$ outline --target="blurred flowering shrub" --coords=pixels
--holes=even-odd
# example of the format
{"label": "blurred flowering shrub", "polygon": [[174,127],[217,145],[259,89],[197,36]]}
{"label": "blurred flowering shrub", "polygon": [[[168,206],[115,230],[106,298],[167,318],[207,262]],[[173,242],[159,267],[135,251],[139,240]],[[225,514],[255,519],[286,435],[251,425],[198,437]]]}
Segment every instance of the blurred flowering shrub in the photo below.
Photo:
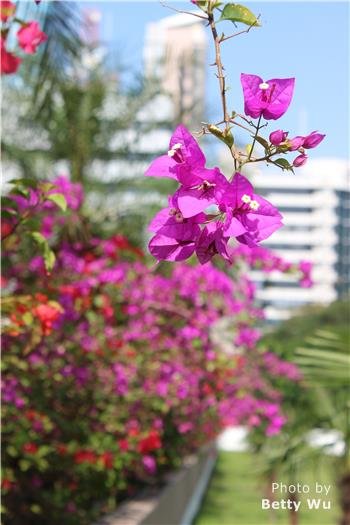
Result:
{"label": "blurred flowering shrub", "polygon": [[[46,189],[46,198],[40,198],[42,188],[18,192],[18,184],[6,200],[11,211],[11,201],[16,202],[16,212],[32,220],[13,225],[11,212],[4,222],[3,305],[3,448],[4,470],[2,486],[4,494],[5,524],[36,523],[64,524],[85,524],[145,484],[158,482],[167,470],[180,464],[183,457],[215,437],[225,425],[242,423],[261,428],[267,436],[278,432],[286,420],[280,410],[281,393],[272,386],[271,377],[278,376],[280,380],[297,380],[299,376],[294,366],[280,361],[277,356],[257,352],[256,342],[260,335],[254,324],[264,313],[254,306],[254,285],[239,268],[252,267],[296,273],[301,278],[306,278],[299,268],[286,263],[263,248],[252,250],[240,245],[231,254],[235,264],[231,276],[210,264],[196,266],[182,262],[173,267],[149,269],[140,250],[119,235],[106,239],[72,240],[66,227],[79,222],[83,196],[81,187],[60,176]],[[23,229],[34,228],[57,254],[49,274],[37,242],[23,246]],[[228,350],[213,341],[212,332],[220,318],[228,319],[236,337]]]}
{"label": "blurred flowering shrub", "polygon": [[[0,41],[1,53],[0,69],[1,73],[7,75],[16,73],[22,61],[21,57],[17,55],[19,49],[25,54],[35,54],[38,47],[47,40],[47,36],[40,28],[38,22],[33,20],[28,21],[20,19],[16,11],[19,3],[14,3],[9,0],[0,0],[0,7],[1,33]],[[12,38],[8,38],[11,32],[17,42],[17,49],[13,52],[8,51],[8,42]],[[12,47],[14,42],[12,40]]]}

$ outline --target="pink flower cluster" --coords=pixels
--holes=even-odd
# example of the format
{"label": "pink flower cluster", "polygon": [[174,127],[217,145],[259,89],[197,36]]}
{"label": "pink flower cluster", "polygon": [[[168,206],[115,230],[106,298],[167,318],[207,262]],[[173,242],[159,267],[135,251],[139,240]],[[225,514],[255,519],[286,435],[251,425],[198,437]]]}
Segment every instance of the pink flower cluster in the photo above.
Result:
{"label": "pink flower cluster", "polygon": [[227,180],[218,168],[210,169],[205,167],[206,159],[197,142],[184,126],[179,125],[170,140],[168,153],[154,160],[146,172],[146,176],[175,178],[180,184],[180,188],[169,199],[169,206],[158,213],[149,226],[149,230],[156,233],[149,243],[150,253],[158,260],[180,261],[188,258],[195,252],[201,264],[208,262],[215,254],[220,254],[226,261],[231,261],[229,241],[234,238],[239,242],[251,246],[270,236],[274,231],[282,226],[281,215],[271,203],[255,193],[252,184],[240,173],[235,173],[231,181]]}
{"label": "pink flower cluster", "polygon": [[[14,21],[18,23],[18,19],[14,20],[16,9],[16,4],[8,0],[2,0],[0,3],[0,8],[1,22],[7,26],[2,31],[2,35],[0,40],[1,52],[1,74],[11,74],[16,72],[22,61],[22,59],[15,54],[7,50],[6,43],[7,36],[9,32],[10,26]],[[32,54],[36,53],[38,46],[47,40],[47,35],[41,30],[38,21],[33,21],[25,22],[19,21],[21,26],[17,31],[16,35],[18,44],[21,50],[27,54]]]}
{"label": "pink flower cluster", "polygon": [[238,245],[231,251],[231,255],[234,262],[240,262],[244,261],[248,262],[250,268],[261,270],[268,274],[275,271],[297,276],[300,285],[305,288],[309,288],[313,285],[312,276],[312,263],[309,261],[301,261],[297,264],[292,264],[276,254],[271,250],[261,246],[250,248],[248,246]]}
{"label": "pink flower cluster", "polygon": [[[49,278],[40,255],[27,259],[15,241],[7,246],[3,295],[16,293],[16,308],[4,323],[5,370],[3,375],[4,451],[15,447],[19,460],[23,459],[31,466],[27,472],[19,471],[10,458],[5,468],[6,489],[4,503],[9,514],[21,512],[28,517],[35,493],[28,488],[40,486],[40,503],[61,516],[74,498],[81,516],[88,517],[98,489],[101,500],[120,499],[124,493],[152,480],[174,466],[174,461],[196,450],[219,433],[225,425],[245,424],[269,436],[279,432],[285,421],[281,408],[282,395],[272,381],[298,381],[298,374],[288,363],[256,349],[260,333],[256,326],[264,313],[254,305],[254,287],[242,268],[260,264],[266,270],[299,271],[295,265],[284,264],[265,249],[238,245],[231,255],[234,260],[234,272],[229,275],[210,264],[194,266],[181,262],[164,273],[147,268],[141,251],[119,235],[106,239],[95,237],[89,240],[72,242],[62,234],[63,219],[70,224],[76,220],[82,203],[82,188],[59,176],[52,190],[64,192],[70,210],[64,214],[51,202],[37,203],[41,193],[33,190],[26,197],[16,196],[18,206],[24,213],[37,205],[37,217],[50,243],[55,246],[56,264]],[[221,317],[227,318],[232,326],[232,348],[222,349],[212,336]],[[38,468],[37,459],[46,455],[51,459]],[[46,221],[49,216],[51,227],[48,231]],[[69,491],[61,491],[60,486],[70,487]]]}
{"label": "pink flower cluster", "polygon": [[288,133],[282,130],[276,130],[269,135],[270,143],[277,147],[277,151],[279,150],[283,152],[291,151],[299,151],[301,155],[299,155],[294,159],[293,164],[294,167],[299,167],[305,164],[308,158],[305,152],[305,149],[311,149],[319,145],[322,140],[324,139],[325,135],[321,134],[316,131],[311,132],[308,136],[297,136],[291,139],[287,139]]}
{"label": "pink flower cluster", "polygon": [[[291,102],[293,94],[295,81],[295,78],[281,79],[272,79],[265,81],[260,77],[256,75],[241,74],[241,81],[244,97],[244,108],[245,114],[254,118],[263,118],[267,120],[277,120],[286,112]],[[293,162],[293,167],[299,167],[305,164],[308,158],[304,150],[316,147],[326,136],[315,131],[306,136],[297,136],[292,139],[287,139],[288,133],[281,130],[276,130],[271,133],[269,137],[270,143],[276,147],[276,152],[285,153],[295,151],[299,151],[300,155],[295,158]]]}

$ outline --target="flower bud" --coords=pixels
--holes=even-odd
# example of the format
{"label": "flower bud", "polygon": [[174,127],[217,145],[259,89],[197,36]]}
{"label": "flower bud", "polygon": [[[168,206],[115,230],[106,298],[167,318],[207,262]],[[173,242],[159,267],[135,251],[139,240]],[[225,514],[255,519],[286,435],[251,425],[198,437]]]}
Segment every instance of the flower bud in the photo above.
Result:
{"label": "flower bud", "polygon": [[274,145],[277,146],[286,140],[287,134],[287,132],[285,132],[282,130],[277,130],[271,133],[270,132],[269,138],[270,142]]}
{"label": "flower bud", "polygon": [[307,136],[306,136],[303,143],[303,147],[307,149],[310,149],[315,147],[324,139],[325,135],[323,134],[318,133],[314,131]]}
{"label": "flower bud", "polygon": [[299,149],[299,147],[303,146],[303,144],[305,139],[306,138],[301,136],[297,136],[287,142],[289,143],[289,150],[291,151],[295,151]]}
{"label": "flower bud", "polygon": [[307,162],[308,156],[304,154],[301,154],[294,159],[293,164],[294,167],[300,167],[304,165]]}

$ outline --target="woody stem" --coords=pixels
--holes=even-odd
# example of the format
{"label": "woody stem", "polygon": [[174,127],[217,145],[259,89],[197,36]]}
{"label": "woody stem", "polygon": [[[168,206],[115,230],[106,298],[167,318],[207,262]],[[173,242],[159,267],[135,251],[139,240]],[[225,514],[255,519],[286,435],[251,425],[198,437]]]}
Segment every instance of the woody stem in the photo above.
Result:
{"label": "woody stem", "polygon": [[221,98],[223,114],[223,119],[225,123],[227,130],[229,127],[229,122],[230,118],[227,111],[226,92],[226,86],[224,72],[223,74],[224,69],[221,58],[221,51],[220,47],[221,39],[218,35],[217,32],[213,13],[209,11],[208,16],[208,22],[211,29],[212,34],[215,46],[215,64],[217,68],[217,75],[219,82]]}
{"label": "woody stem", "polygon": [[260,115],[257,125],[255,134],[254,136],[252,145],[249,153],[248,158],[246,162],[249,162],[251,158],[254,148],[256,142],[256,138],[257,138],[259,132],[262,115]]}

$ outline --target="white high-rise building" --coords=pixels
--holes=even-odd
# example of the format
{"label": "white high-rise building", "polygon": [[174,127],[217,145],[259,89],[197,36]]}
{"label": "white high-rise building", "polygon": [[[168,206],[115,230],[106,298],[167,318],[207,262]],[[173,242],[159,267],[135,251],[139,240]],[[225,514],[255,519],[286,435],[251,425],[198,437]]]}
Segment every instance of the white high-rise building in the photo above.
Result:
{"label": "white high-rise building", "polygon": [[207,40],[205,28],[203,22],[196,17],[189,14],[176,14],[148,24],[146,28],[144,54],[145,76],[157,80],[164,97],[158,99],[155,109],[154,116],[159,119],[163,117],[192,126],[199,126],[204,114]]}
{"label": "white high-rise building", "polygon": [[250,171],[250,177],[258,194],[263,195],[279,209],[283,216],[284,226],[261,244],[272,249],[287,260],[296,263],[304,259],[313,263],[312,277],[315,284],[310,288],[302,288],[295,279],[275,272],[267,276],[255,271],[252,276],[258,287],[257,298],[266,309],[267,319],[272,322],[277,322],[289,317],[294,309],[306,304],[317,303],[327,304],[349,293],[350,251],[350,211],[349,162],[339,159],[326,158],[310,160],[304,167],[295,170],[295,175],[288,172],[275,171],[271,168],[260,168]]}

